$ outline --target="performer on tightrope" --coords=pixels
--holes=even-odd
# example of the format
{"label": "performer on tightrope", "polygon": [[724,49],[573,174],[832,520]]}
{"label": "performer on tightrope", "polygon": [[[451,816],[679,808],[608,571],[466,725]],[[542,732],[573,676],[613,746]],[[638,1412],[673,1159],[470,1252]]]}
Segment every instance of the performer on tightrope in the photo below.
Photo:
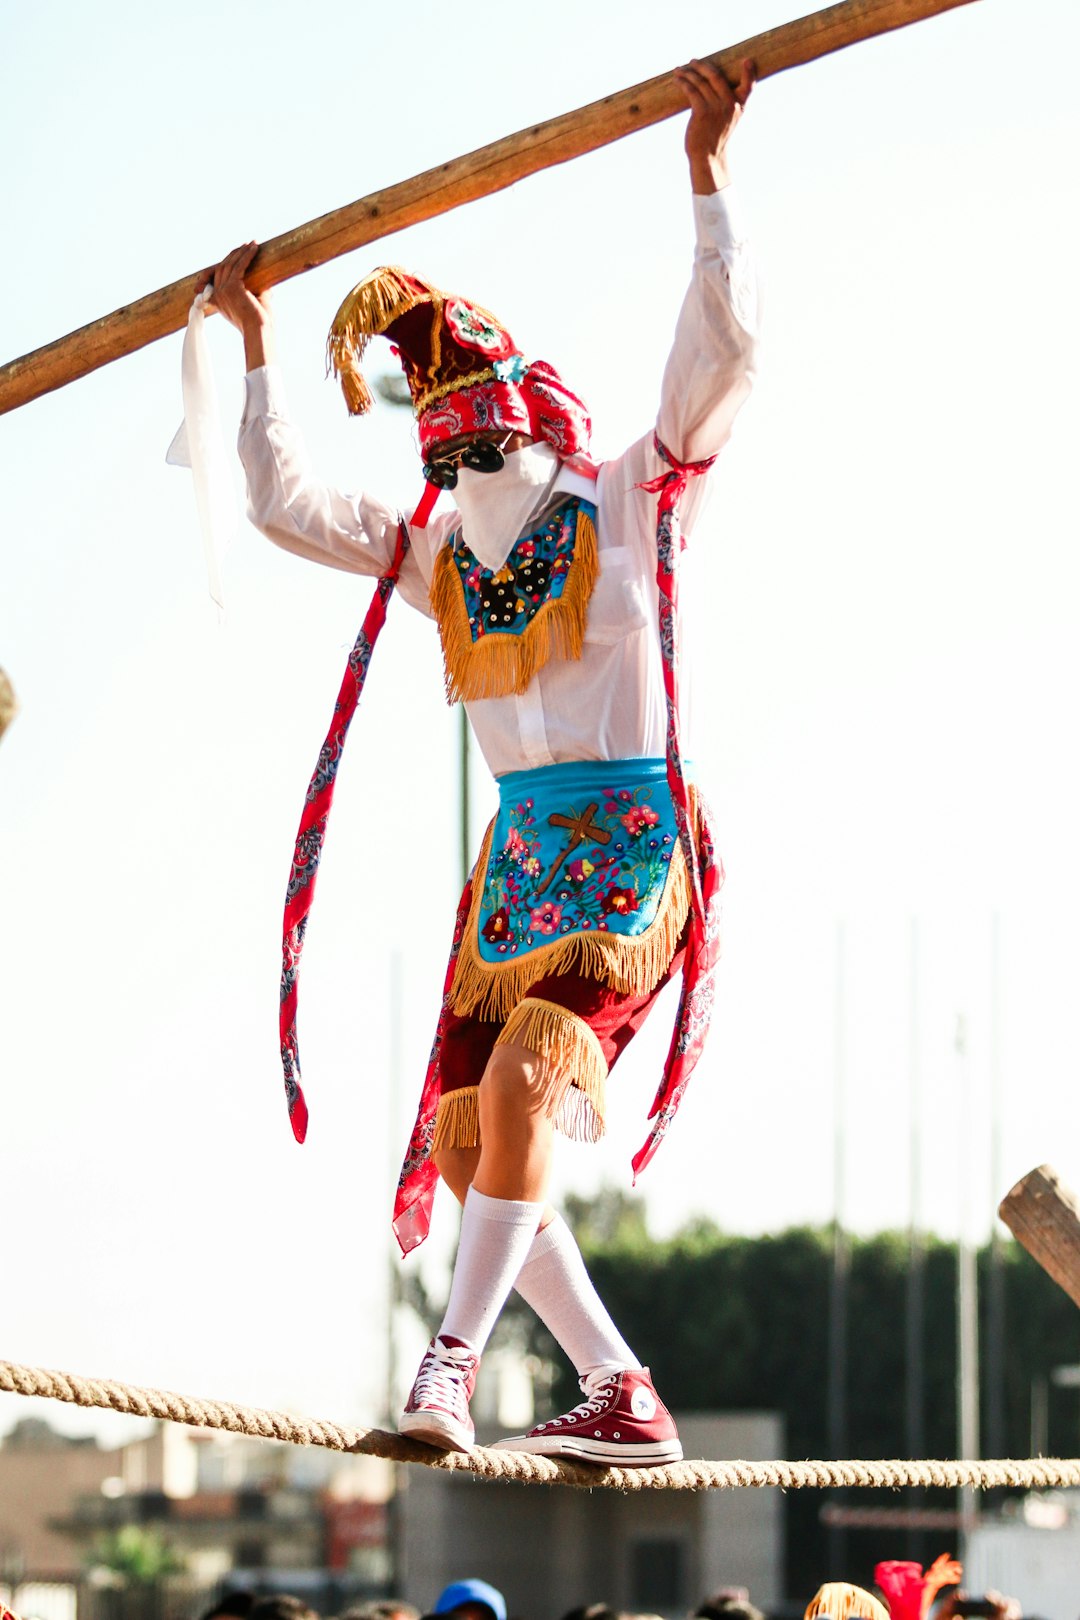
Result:
{"label": "performer on tightrope", "polygon": [[[347,495],[316,482],[283,400],[268,302],[244,286],[255,244],[234,250],[213,273],[213,302],[244,335],[248,391],[239,439],[253,523],[276,544],[319,563],[380,578],[379,594],[345,675],[354,706],[392,585],[438,624],[450,700],[461,700],[499,788],[499,808],[461,902],[440,1023],[396,1202],[395,1229],[405,1251],[425,1236],[438,1175],[463,1204],[460,1242],[446,1315],[419,1368],[399,1429],[436,1446],[466,1450],[475,1440],[468,1408],[481,1353],[510,1290],[516,1287],[575,1364],[586,1400],[506,1446],[633,1467],[676,1461],[683,1455],[673,1421],[594,1290],[568,1226],[545,1204],[555,1131],[590,1141],[604,1133],[606,1076],[670,977],[682,971],[682,994],[671,1049],[636,1170],[648,1161],[669,1125],[705,1037],[712,997],[722,875],[703,802],[686,784],[679,742],[677,572],[682,540],[699,507],[706,469],[726,441],[753,379],[756,287],[727,167],[727,144],[752,87],[753,65],[745,61],[735,88],[713,64],[695,62],[675,74],[691,108],[686,134],[697,239],[693,272],[664,377],[656,429],[599,468],[588,457],[591,425],[585,408],[548,363],[528,360],[490,313],[397,267],[374,271],[346,298],[330,332],[330,357],[354,413],[371,404],[358,362],[373,335],[394,343],[412,395],[428,489],[408,518],[369,494]],[[297,846],[287,908],[282,1033],[290,1116],[301,1141],[307,1124],[295,1043],[295,969],[348,707],[320,756]],[[453,490],[457,510],[428,519],[438,490]]]}

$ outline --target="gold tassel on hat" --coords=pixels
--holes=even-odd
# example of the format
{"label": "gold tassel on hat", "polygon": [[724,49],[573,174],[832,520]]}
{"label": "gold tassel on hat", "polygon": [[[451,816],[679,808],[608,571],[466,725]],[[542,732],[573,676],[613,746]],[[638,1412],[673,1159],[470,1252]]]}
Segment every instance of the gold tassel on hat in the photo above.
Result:
{"label": "gold tassel on hat", "polygon": [[360,369],[360,362],[371,338],[381,334],[397,319],[422,304],[429,303],[441,309],[443,295],[419,278],[413,277],[397,266],[383,266],[366,276],[345,298],[333,320],[327,342],[327,369],[339,379],[349,412],[354,415],[367,413],[374,401]]}

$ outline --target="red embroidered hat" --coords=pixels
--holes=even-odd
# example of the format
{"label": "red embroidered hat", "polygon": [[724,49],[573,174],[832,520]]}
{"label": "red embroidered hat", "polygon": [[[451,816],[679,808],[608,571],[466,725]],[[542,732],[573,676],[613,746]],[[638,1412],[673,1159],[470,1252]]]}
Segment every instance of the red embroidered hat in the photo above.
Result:
{"label": "red embroidered hat", "polygon": [[419,426],[421,451],[425,458],[438,442],[495,429],[525,433],[547,442],[565,459],[588,452],[592,424],[583,402],[567,388],[553,367],[544,361],[527,362],[504,327],[485,309],[393,266],[377,268],[350,292],[335,316],[328,339],[328,366],[339,379],[351,414],[364,414],[374,403],[359,364],[373,335],[389,338],[405,372]]}

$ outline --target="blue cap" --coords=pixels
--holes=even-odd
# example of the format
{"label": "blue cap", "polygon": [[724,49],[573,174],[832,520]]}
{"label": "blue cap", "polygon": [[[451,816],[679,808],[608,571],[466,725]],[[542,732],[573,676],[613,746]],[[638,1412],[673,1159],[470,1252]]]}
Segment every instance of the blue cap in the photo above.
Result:
{"label": "blue cap", "polygon": [[463,1605],[472,1603],[484,1605],[492,1612],[495,1620],[506,1620],[507,1614],[505,1600],[502,1594],[490,1584],[478,1579],[467,1579],[449,1584],[440,1594],[436,1601],[433,1613],[442,1615],[457,1609]]}

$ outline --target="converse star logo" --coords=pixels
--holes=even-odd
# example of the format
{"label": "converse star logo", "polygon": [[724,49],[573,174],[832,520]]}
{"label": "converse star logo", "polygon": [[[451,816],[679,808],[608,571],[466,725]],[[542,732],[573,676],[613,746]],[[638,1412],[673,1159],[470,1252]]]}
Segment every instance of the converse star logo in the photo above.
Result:
{"label": "converse star logo", "polygon": [[634,1417],[647,1421],[655,1416],[657,1408],[657,1403],[655,1398],[649,1390],[643,1387],[638,1387],[632,1394],[630,1405]]}

